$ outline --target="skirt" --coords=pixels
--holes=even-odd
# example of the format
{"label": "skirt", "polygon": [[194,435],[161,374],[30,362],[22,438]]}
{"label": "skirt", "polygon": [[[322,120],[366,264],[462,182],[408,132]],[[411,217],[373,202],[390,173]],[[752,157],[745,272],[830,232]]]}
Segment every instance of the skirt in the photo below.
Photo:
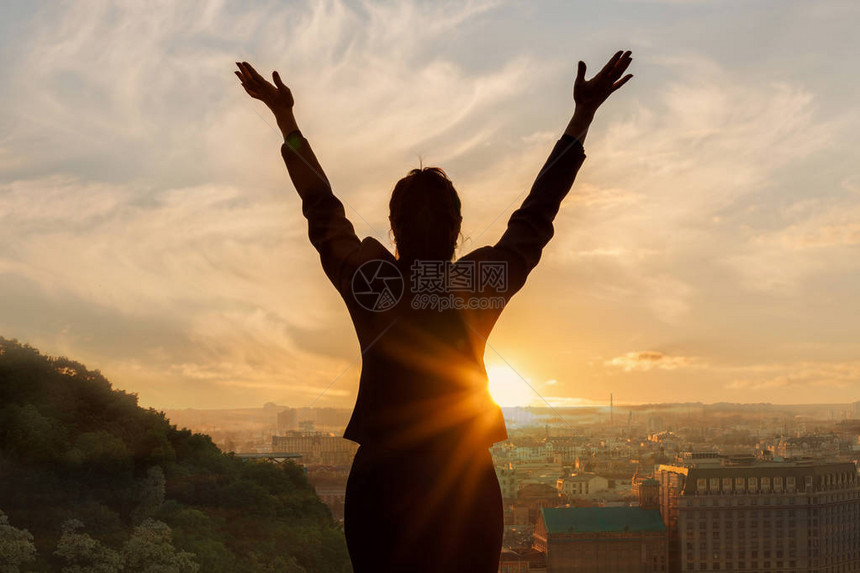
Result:
{"label": "skirt", "polygon": [[503,509],[502,496],[489,449],[475,451],[423,450],[396,451],[362,445],[356,453],[346,487],[344,526],[348,549],[355,573],[497,573],[503,537]]}

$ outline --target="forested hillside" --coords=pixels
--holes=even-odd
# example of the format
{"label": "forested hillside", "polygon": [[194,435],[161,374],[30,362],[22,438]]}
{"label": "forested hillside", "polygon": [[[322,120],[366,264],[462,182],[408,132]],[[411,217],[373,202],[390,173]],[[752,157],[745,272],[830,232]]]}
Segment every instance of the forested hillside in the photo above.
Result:
{"label": "forested hillside", "polygon": [[302,468],[290,462],[281,465],[243,461],[221,452],[207,436],[174,427],[160,411],[138,407],[137,396],[114,388],[101,374],[67,358],[46,357],[30,346],[0,337],[0,571],[53,571],[298,572],[333,573],[351,571],[343,534],[305,479]]}

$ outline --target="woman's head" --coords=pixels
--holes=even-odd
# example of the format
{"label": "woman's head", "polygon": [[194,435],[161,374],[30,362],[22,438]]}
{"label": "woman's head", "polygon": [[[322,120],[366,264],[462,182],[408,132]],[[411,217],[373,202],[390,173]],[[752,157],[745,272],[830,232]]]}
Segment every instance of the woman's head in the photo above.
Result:
{"label": "woman's head", "polygon": [[452,260],[462,221],[460,199],[453,185],[443,170],[437,167],[425,167],[420,169],[413,169],[395,185],[390,202],[390,214],[389,218],[399,257],[409,259]]}

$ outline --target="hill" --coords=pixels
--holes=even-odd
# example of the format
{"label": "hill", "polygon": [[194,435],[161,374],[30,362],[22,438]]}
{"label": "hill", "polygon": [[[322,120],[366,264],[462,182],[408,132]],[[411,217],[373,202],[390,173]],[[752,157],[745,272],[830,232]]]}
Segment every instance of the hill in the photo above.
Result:
{"label": "hill", "polygon": [[[198,565],[188,568],[208,572],[307,572],[333,573],[351,570],[342,531],[306,480],[303,469],[293,463],[247,462],[221,452],[208,436],[173,426],[162,412],[138,407],[137,396],[114,388],[103,375],[67,358],[46,356],[28,345],[0,337],[0,512],[7,531],[29,530],[38,553],[35,561],[26,565],[29,571],[94,570],[145,570],[146,564],[136,563],[130,552],[141,551],[140,539],[157,539],[177,555]],[[76,544],[117,554],[118,569],[86,569],[89,557],[74,553]]]}

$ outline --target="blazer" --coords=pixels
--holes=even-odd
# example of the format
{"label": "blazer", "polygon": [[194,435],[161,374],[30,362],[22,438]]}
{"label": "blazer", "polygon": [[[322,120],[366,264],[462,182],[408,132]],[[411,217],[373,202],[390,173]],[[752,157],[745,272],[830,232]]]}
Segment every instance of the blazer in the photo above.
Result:
{"label": "blazer", "polygon": [[281,147],[282,156],[300,199],[311,242],[319,254],[323,270],[344,300],[360,343],[362,363],[359,388],[354,410],[343,437],[357,443],[392,448],[448,448],[465,445],[485,448],[508,438],[501,408],[491,399],[483,357],[487,338],[509,299],[522,288],[554,232],[553,221],[586,156],[581,141],[565,134],[555,144],[524,202],[512,215],[499,242],[477,248],[453,262],[398,259],[374,237],[359,239],[306,139],[298,130],[289,133]]}

